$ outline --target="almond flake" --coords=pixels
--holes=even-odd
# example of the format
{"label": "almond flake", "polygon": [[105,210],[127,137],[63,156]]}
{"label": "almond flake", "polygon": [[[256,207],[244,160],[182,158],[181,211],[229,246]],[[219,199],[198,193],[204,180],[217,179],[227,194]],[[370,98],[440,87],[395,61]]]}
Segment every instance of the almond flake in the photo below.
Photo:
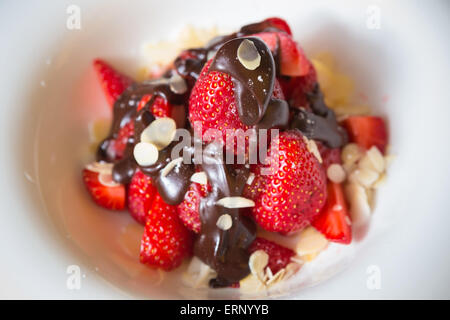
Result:
{"label": "almond flake", "polygon": [[349,202],[350,206],[350,213],[352,222],[357,225],[365,222],[370,217],[371,209],[368,200],[365,188],[360,185],[356,183],[349,183],[345,188],[346,196]]}
{"label": "almond flake", "polygon": [[261,61],[261,57],[254,43],[248,39],[244,39],[239,46],[237,50],[237,57],[240,62],[246,69],[250,70],[254,70],[260,66]]}
{"label": "almond flake", "polygon": [[250,255],[249,260],[249,266],[251,273],[260,279],[263,279],[264,269],[267,265],[269,260],[269,256],[268,255],[265,251],[261,250],[257,250]]}
{"label": "almond flake", "polygon": [[255,205],[254,201],[251,200],[243,197],[224,197],[217,201],[216,204],[217,205],[232,209],[237,208],[241,208],[254,207]]}
{"label": "almond flake", "polygon": [[378,179],[379,177],[379,173],[373,170],[364,168],[362,169],[358,169],[352,172],[350,176],[349,180],[353,182],[356,182],[367,188],[371,187]]}
{"label": "almond flake", "polygon": [[376,146],[371,147],[362,158],[359,163],[359,167],[362,168],[369,169],[377,172],[380,173],[384,172],[385,168],[385,161],[383,156]]}
{"label": "almond flake", "polygon": [[[305,255],[316,253],[322,251],[328,245],[328,241],[323,235],[323,234],[318,231],[313,227],[309,226],[300,233],[299,240],[296,247],[297,252],[301,257]],[[290,260],[294,261],[293,259]]]}
{"label": "almond flake", "polygon": [[154,120],[149,126],[142,131],[140,138],[141,142],[145,142],[154,144],[158,150],[161,150],[168,146],[173,140],[175,136],[176,132],[176,122],[171,118],[165,117]]}
{"label": "almond flake", "polygon": [[266,285],[269,286],[274,285],[279,282],[283,280],[284,275],[286,271],[285,268],[282,268],[270,279],[266,282]]}
{"label": "almond flake", "polygon": [[359,146],[357,144],[353,143],[348,143],[350,144],[345,145],[341,153],[341,159],[344,165],[346,164],[350,165],[355,163],[356,162],[363,156],[363,152]]}
{"label": "almond flake", "polygon": [[309,152],[313,154],[317,159],[320,162],[318,163],[323,163],[322,158],[318,149],[317,145],[314,140],[311,140],[309,139],[305,136],[303,136],[303,139]]}
{"label": "almond flake", "polygon": [[232,227],[233,223],[232,217],[228,214],[222,214],[218,219],[216,223],[216,225],[219,229],[224,230],[224,231],[229,229]]}

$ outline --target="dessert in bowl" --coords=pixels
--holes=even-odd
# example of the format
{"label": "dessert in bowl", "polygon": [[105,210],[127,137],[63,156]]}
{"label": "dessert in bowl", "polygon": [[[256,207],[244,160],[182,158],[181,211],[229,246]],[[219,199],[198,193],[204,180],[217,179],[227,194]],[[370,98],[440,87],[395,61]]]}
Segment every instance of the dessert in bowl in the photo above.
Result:
{"label": "dessert in bowl", "polygon": [[172,62],[153,67],[151,73],[141,72],[142,81],[133,80],[102,59],[94,59],[93,64],[111,110],[112,118],[108,134],[97,142],[94,133],[95,162],[87,163],[83,171],[84,185],[96,204],[111,211],[128,211],[137,223],[144,226],[139,246],[139,260],[150,269],[141,272],[165,274],[165,278],[178,277],[176,270],[182,272],[183,286],[196,289],[223,288],[241,295],[281,294],[304,273],[302,269],[327,249],[330,243],[339,246],[351,245],[355,227],[367,226],[374,201],[374,191],[383,184],[387,162],[388,130],[383,117],[371,115],[368,107],[351,104],[351,80],[333,69],[332,56],[325,54],[310,60],[293,37],[291,29],[284,19],[273,17],[241,27],[239,31],[211,38],[204,46],[182,50]]}

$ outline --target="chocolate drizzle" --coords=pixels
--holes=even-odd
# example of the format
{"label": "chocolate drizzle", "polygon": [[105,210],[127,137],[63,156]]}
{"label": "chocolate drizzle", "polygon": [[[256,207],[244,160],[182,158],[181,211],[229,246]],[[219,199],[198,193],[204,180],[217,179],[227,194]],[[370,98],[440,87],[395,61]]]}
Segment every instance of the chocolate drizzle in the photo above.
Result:
{"label": "chocolate drizzle", "polygon": [[312,113],[304,109],[298,109],[294,111],[294,115],[290,125],[290,127],[299,129],[304,135],[311,139],[318,140],[322,142],[330,148],[337,148],[341,147],[347,143],[348,139],[346,131],[338,125],[334,111],[333,111],[326,106],[323,95],[318,84],[316,84],[312,92],[307,95],[308,100]]}
{"label": "chocolate drizzle", "polygon": [[[172,151],[178,142],[174,142],[160,151],[157,162],[150,166],[139,166],[134,159],[133,150],[142,132],[155,118],[149,110],[157,97],[165,98],[173,107],[172,114],[178,128],[185,127],[186,111],[189,94],[207,60],[215,56],[208,71],[220,71],[230,75],[234,84],[237,110],[243,123],[256,129],[288,128],[290,108],[287,102],[272,97],[276,77],[280,64],[280,41],[277,35],[276,49],[272,53],[264,42],[256,37],[242,38],[256,33],[273,31],[284,32],[267,21],[243,26],[238,32],[213,39],[206,47],[186,50],[174,62],[175,69],[167,71],[161,79],[136,83],[127,88],[114,105],[112,126],[109,135],[100,145],[97,152],[97,160],[113,163],[113,180],[128,185],[137,169],[151,177],[164,201],[169,204],[176,205],[182,201],[191,183],[190,179],[196,168],[205,172],[212,190],[206,197],[201,199],[199,210],[201,225],[201,232],[194,241],[194,254],[217,272],[217,278],[212,280],[210,285],[214,287],[228,286],[244,278],[249,272],[248,262],[249,258],[248,248],[255,238],[256,232],[256,225],[246,214],[246,209],[231,209],[216,205],[217,201],[224,197],[241,196],[249,174],[245,166],[227,165],[223,163],[223,146],[212,142],[204,148],[202,163],[192,164],[194,149],[192,145],[184,149],[183,157],[192,160],[177,163],[168,173],[163,170],[172,160]],[[347,140],[345,132],[338,126],[334,112],[327,108],[318,84],[308,97],[312,112],[296,109],[290,127],[300,129],[307,137],[322,141],[330,147],[341,147]],[[237,51],[244,38],[251,41],[255,46],[261,58],[259,66],[253,70],[248,69],[238,60]],[[134,135],[128,139],[123,158],[119,160],[110,146],[118,136],[120,129],[126,125],[134,120]],[[216,225],[218,218],[225,213],[232,217],[233,224],[229,230],[221,230]],[[183,78],[187,86],[178,82],[177,88],[187,88],[186,92],[176,94],[171,88],[170,82],[175,74],[177,81]],[[146,94],[153,96],[141,110],[137,111],[138,104]]]}

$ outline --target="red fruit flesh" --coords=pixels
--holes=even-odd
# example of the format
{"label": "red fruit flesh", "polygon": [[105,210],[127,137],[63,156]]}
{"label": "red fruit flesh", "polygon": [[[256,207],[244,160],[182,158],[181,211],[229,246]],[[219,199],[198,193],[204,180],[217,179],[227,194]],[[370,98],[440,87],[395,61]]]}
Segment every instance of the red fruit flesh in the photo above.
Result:
{"label": "red fruit flesh", "polygon": [[140,261],[152,267],[169,271],[177,267],[182,263],[183,259],[191,254],[192,248],[192,234],[184,226],[179,219],[176,211],[176,207],[166,204],[158,193],[154,199],[151,209],[147,217],[144,234],[141,243]]}
{"label": "red fruit flesh", "polygon": [[[171,115],[171,107],[168,101],[162,97],[159,96],[155,98],[155,99],[150,107],[150,110],[156,119],[164,117],[170,117]],[[139,111],[149,102],[153,95],[149,94],[143,97],[139,103],[138,106],[137,110]]]}
{"label": "red fruit flesh", "polygon": [[[271,143],[277,143],[278,152],[272,156],[271,160],[272,167],[267,175],[263,175],[260,164],[251,169],[255,176],[251,185],[247,187],[244,194],[255,202],[255,206],[250,211],[258,224],[266,230],[286,234],[303,229],[318,215],[325,203],[326,197],[326,175],[321,165],[312,153],[308,151],[302,135],[298,130],[280,132],[279,140],[275,139]],[[279,166],[275,166],[278,160]]]}
{"label": "red fruit flesh", "polygon": [[133,83],[132,79],[125,75],[117,71],[110,65],[104,61],[100,59],[95,59],[93,62],[94,67],[97,72],[98,78],[100,82],[104,92],[107,100],[111,107],[122,93],[126,89]]}
{"label": "red fruit flesh", "polygon": [[102,185],[99,180],[99,173],[85,169],[83,171],[83,180],[86,187],[95,203],[100,206],[107,209],[112,210],[121,210],[125,208],[125,203],[126,193],[124,185],[113,186],[113,187]]}
{"label": "red fruit flesh", "polygon": [[292,35],[292,32],[287,22],[283,19],[276,17],[273,17],[263,20],[269,23],[271,25],[278,29],[285,31],[287,34]]}
{"label": "red fruit flesh", "polygon": [[341,185],[332,182],[328,182],[328,196],[326,204],[322,211],[315,221],[311,224],[330,241],[346,244],[351,243],[352,238],[351,223],[343,191]]}
{"label": "red fruit flesh", "polygon": [[207,187],[203,185],[196,183],[191,183],[189,188],[185,195],[184,199],[177,207],[177,212],[181,220],[188,229],[196,233],[199,233],[201,229],[201,223],[199,213],[199,209],[200,199],[206,196],[207,192]]}
{"label": "red fruit flesh", "polygon": [[387,129],[385,122],[381,117],[369,116],[351,116],[342,121],[341,125],[347,130],[349,137],[350,141],[356,143],[360,146],[365,149],[369,149],[373,146],[375,146],[383,153],[385,153],[388,140],[388,136]]}
{"label": "red fruit flesh", "polygon": [[275,274],[280,270],[284,268],[291,262],[291,258],[296,255],[294,251],[269,240],[263,238],[257,237],[253,242],[249,248],[249,252],[252,253],[258,250],[262,250],[266,252],[269,256],[269,261],[267,266],[271,269],[272,273]]}

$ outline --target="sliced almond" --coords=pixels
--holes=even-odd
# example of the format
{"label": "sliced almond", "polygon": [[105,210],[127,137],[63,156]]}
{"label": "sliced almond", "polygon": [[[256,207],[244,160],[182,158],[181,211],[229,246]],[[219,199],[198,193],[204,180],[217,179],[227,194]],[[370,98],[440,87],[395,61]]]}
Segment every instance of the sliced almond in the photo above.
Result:
{"label": "sliced almond", "polygon": [[357,144],[353,143],[348,143],[350,144],[345,145],[341,153],[341,159],[343,163],[343,164],[347,164],[349,165],[353,164],[359,160],[363,155],[363,151]]}
{"label": "sliced almond", "polygon": [[343,167],[339,164],[334,163],[329,166],[327,170],[327,177],[333,182],[337,183],[341,183],[345,181],[346,177],[346,173]]}
{"label": "sliced almond", "polygon": [[154,144],[146,142],[141,142],[137,144],[136,144],[134,148],[133,153],[135,159],[138,164],[142,166],[149,166],[155,164],[158,159],[159,153],[157,148]]}
{"label": "sliced almond", "polygon": [[190,179],[190,181],[194,182],[204,185],[208,184],[207,183],[207,178],[206,173],[202,171],[203,172],[197,172],[192,175]]}
{"label": "sliced almond", "polygon": [[368,200],[366,192],[364,187],[356,183],[350,183],[345,186],[345,192],[350,205],[350,211],[351,219],[353,224],[360,224],[366,222],[370,216],[371,210]]}
{"label": "sliced almond", "polygon": [[379,177],[379,173],[373,170],[364,168],[362,169],[357,169],[352,172],[349,177],[349,181],[356,182],[367,188],[369,188],[376,182]]}
{"label": "sliced almond", "polygon": [[261,61],[261,57],[254,43],[248,39],[244,39],[239,46],[237,50],[237,57],[240,62],[246,69],[250,70],[254,70],[260,66]]}
{"label": "sliced almond", "polygon": [[303,139],[309,152],[310,152],[316,157],[320,164],[321,162],[322,164],[322,158],[318,149],[317,145],[314,140],[311,140],[309,139],[305,136],[303,136]]}
{"label": "sliced almond", "polygon": [[313,227],[309,226],[302,231],[300,235],[299,240],[296,247],[297,254],[301,257],[310,254],[319,252],[326,248],[328,244],[328,240],[323,236],[323,234],[318,231]]}
{"label": "sliced almond", "polygon": [[88,169],[90,171],[100,173],[107,173],[111,174],[112,173],[113,165],[115,164],[111,163],[101,162],[94,162],[87,165],[86,164],[86,169]]}
{"label": "sliced almond", "polygon": [[361,168],[365,168],[376,171],[376,172],[380,173],[384,172],[385,168],[385,162],[384,158],[382,154],[377,147],[373,146],[366,153],[362,158],[359,163],[359,167]]}
{"label": "sliced almond", "polygon": [[284,279],[287,279],[291,277],[295,274],[297,273],[301,266],[299,264],[291,262],[285,267],[285,271],[286,271],[284,275]]}
{"label": "sliced almond", "polygon": [[240,286],[239,285],[241,293],[246,293],[250,294],[251,293],[255,293],[259,292],[265,288],[264,284],[259,278],[254,275],[250,273],[250,274],[239,282]]}
{"label": "sliced almond", "polygon": [[286,271],[285,268],[282,268],[270,279],[266,282],[266,285],[269,286],[275,285],[277,283],[283,280],[284,276]]}
{"label": "sliced almond", "polygon": [[249,260],[249,267],[252,274],[260,279],[262,279],[264,275],[264,269],[267,265],[269,260],[269,256],[268,255],[265,251],[261,250],[257,250],[250,255]]}
{"label": "sliced almond", "polygon": [[179,157],[179,158],[174,159],[167,164],[161,171],[161,175],[162,177],[166,177],[179,163],[182,163],[183,159],[183,157]]}
{"label": "sliced almond", "polygon": [[219,229],[224,230],[224,231],[229,229],[232,227],[233,223],[232,217],[228,214],[222,214],[218,219],[216,223],[216,225]]}
{"label": "sliced almond", "polygon": [[241,208],[254,207],[255,205],[254,201],[251,200],[243,197],[224,197],[217,201],[216,204],[217,205],[232,209],[235,208]]}
{"label": "sliced almond", "polygon": [[373,189],[377,189],[385,184],[387,179],[385,173],[382,173],[379,178],[372,186]]}
{"label": "sliced almond", "polygon": [[161,150],[168,146],[173,140],[175,136],[176,132],[176,122],[171,118],[165,117],[154,120],[148,127],[144,129],[140,136],[141,142],[146,142],[154,144],[159,150]]}

